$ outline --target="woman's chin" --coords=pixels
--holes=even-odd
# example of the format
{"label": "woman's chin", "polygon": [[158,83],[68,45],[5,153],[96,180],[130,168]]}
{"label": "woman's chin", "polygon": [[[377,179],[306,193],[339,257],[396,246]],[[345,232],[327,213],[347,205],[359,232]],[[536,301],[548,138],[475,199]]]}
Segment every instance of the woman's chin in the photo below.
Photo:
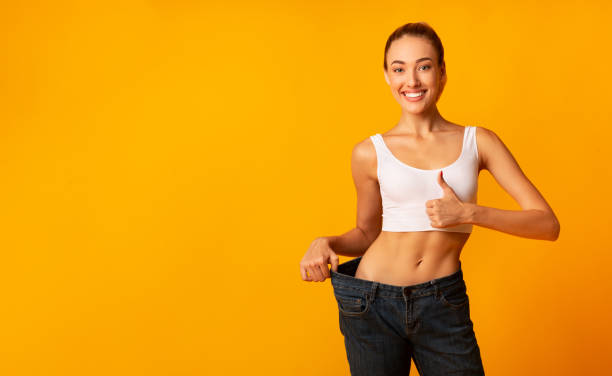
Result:
{"label": "woman's chin", "polygon": [[427,107],[422,107],[406,106],[402,106],[402,109],[404,113],[406,113],[416,115],[425,114],[429,112],[429,108]]}

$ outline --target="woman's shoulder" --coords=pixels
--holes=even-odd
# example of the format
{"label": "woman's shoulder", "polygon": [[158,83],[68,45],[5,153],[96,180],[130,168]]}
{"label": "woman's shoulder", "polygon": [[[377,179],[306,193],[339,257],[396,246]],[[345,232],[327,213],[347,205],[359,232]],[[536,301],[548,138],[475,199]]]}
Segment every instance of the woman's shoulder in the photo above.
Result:
{"label": "woman's shoulder", "polygon": [[507,147],[498,134],[493,130],[489,128],[482,126],[474,126],[475,130],[476,146],[478,151],[479,159],[483,161],[483,165],[486,166],[487,161],[491,155],[495,155],[506,150],[508,150]]}
{"label": "woman's shoulder", "polygon": [[369,136],[360,140],[353,146],[351,158],[351,169],[354,177],[366,177],[370,179],[377,179],[376,175],[377,167],[377,158],[376,149],[372,140],[371,141],[371,136]]}
{"label": "woman's shoulder", "polygon": [[484,143],[492,143],[496,142],[501,141],[500,137],[498,136],[496,132],[489,128],[483,126],[475,125],[474,124],[476,138],[478,142],[482,141]]}
{"label": "woman's shoulder", "polygon": [[366,163],[374,159],[375,161],[376,152],[373,140],[372,139],[372,135],[366,137],[359,140],[353,147],[352,154],[353,158],[357,161],[366,162]]}

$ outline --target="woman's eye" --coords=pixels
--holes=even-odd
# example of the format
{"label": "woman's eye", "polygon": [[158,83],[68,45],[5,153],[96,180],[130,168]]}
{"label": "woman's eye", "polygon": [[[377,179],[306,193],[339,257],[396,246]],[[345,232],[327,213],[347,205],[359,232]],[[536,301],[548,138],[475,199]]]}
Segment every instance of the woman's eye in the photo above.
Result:
{"label": "woman's eye", "polygon": [[[432,67],[429,65],[425,65],[420,67],[419,66],[419,70],[421,68],[429,68],[426,70],[428,70]],[[399,73],[398,72],[398,70],[404,70],[401,68],[396,68],[392,70],[394,71],[393,72]]]}

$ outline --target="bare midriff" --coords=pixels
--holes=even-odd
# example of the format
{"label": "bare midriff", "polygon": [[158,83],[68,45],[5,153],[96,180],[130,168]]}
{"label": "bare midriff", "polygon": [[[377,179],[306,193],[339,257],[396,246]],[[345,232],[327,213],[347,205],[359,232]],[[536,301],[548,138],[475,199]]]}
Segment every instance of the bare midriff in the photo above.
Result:
{"label": "bare midriff", "polygon": [[470,233],[439,231],[393,232],[382,231],[366,251],[362,257],[355,275],[356,278],[400,286],[413,285],[452,274],[459,270],[460,263],[459,257],[465,243],[469,237]]}

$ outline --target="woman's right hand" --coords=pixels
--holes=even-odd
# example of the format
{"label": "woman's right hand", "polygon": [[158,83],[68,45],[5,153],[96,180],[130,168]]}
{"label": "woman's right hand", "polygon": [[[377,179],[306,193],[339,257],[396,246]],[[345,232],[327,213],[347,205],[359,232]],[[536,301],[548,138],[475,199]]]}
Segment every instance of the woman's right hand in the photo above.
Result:
{"label": "woman's right hand", "polygon": [[337,271],[339,259],[336,253],[333,251],[329,245],[329,240],[324,237],[319,237],[313,241],[300,263],[300,268],[301,276],[304,281],[314,281],[323,282],[326,278],[330,278],[330,272],[328,268],[328,264],[332,264],[332,270]]}

